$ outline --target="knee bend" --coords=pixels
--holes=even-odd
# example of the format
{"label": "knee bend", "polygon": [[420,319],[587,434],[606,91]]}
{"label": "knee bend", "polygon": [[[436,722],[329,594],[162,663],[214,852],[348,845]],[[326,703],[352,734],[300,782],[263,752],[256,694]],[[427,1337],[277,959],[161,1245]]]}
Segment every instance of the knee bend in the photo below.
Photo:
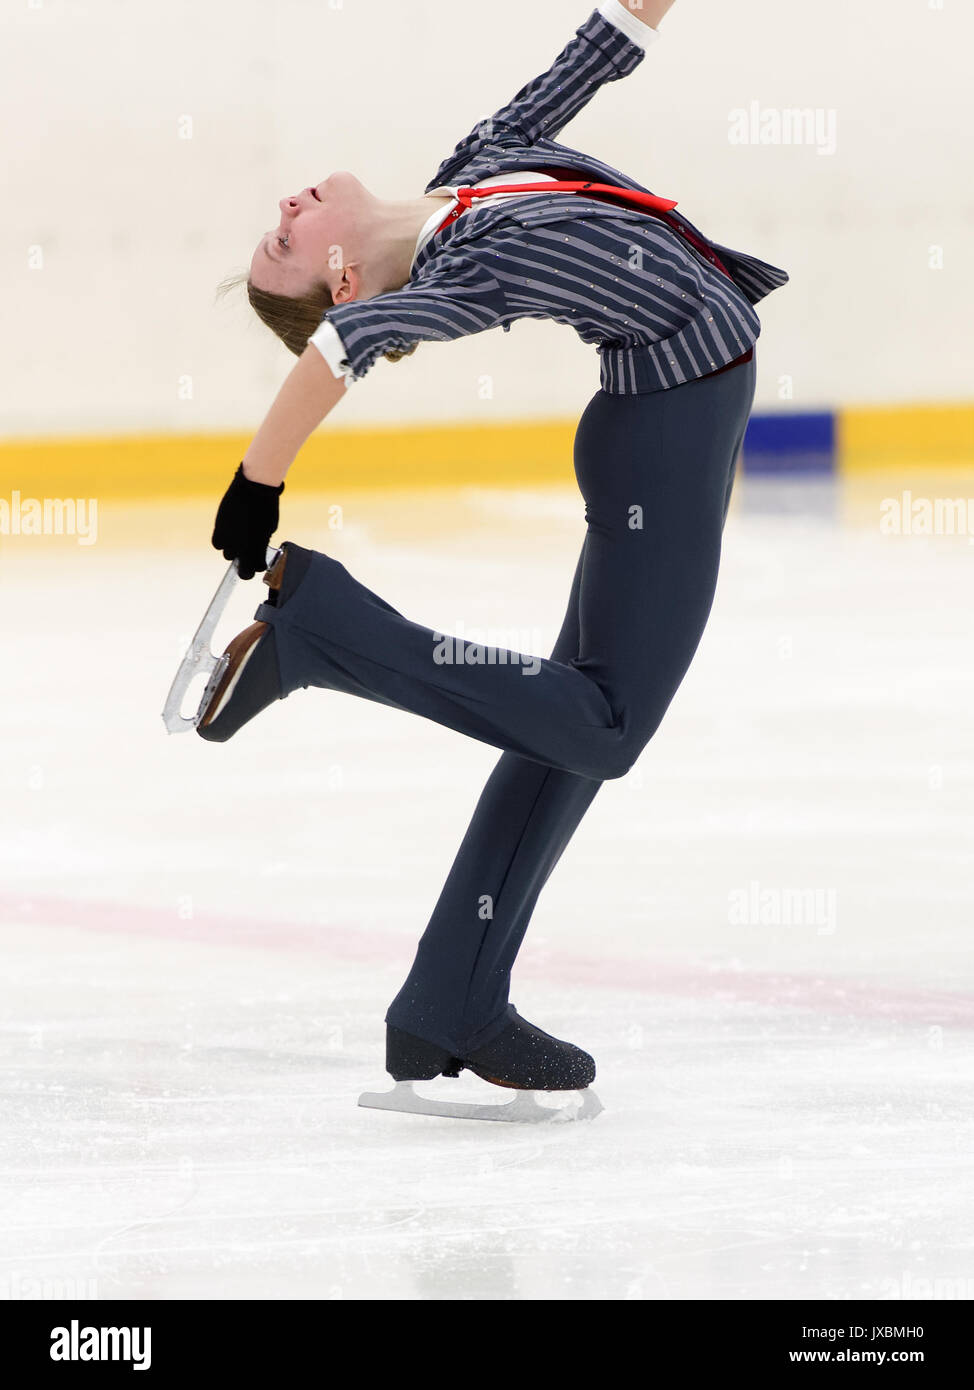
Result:
{"label": "knee bend", "polygon": [[625,737],[604,751],[600,760],[601,768],[599,774],[602,780],[617,780],[625,777],[632,768],[640,755],[648,739],[638,739],[630,737]]}
{"label": "knee bend", "polygon": [[631,771],[644,749],[656,732],[663,718],[663,712],[659,711],[648,724],[641,724],[638,729],[619,730],[618,735],[602,752],[601,758],[603,769],[601,775],[604,780],[617,780],[623,778]]}
{"label": "knee bend", "polygon": [[626,776],[632,769],[639,755],[638,751],[634,750],[631,753],[627,752],[607,761],[602,774],[603,780],[618,780]]}

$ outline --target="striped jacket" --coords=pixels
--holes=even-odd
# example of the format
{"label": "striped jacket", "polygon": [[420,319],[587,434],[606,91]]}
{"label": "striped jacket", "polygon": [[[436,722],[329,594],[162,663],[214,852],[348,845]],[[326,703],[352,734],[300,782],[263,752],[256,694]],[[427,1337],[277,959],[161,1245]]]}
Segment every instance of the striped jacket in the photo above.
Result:
{"label": "striped jacket", "polygon": [[[713,249],[730,272],[729,280],[675,231],[650,215],[581,195],[541,192],[474,206],[424,243],[403,289],[333,307],[324,316],[340,336],[350,377],[357,381],[385,350],[407,350],[420,341],[447,341],[526,318],[552,319],[570,326],[600,353],[602,389],[613,394],[637,394],[672,388],[729,364],[753,346],[761,330],[753,305],[789,278],[786,273],[753,257],[712,242],[677,212],[670,217]],[[507,105],[476,126],[440,165],[424,192],[447,186],[472,185],[489,176],[519,169],[558,168],[566,178],[579,177],[649,192],[623,173],[552,138],[587,102],[600,85],[631,73],[644,57],[644,48],[596,9],[580,27],[546,73],[525,85]]]}

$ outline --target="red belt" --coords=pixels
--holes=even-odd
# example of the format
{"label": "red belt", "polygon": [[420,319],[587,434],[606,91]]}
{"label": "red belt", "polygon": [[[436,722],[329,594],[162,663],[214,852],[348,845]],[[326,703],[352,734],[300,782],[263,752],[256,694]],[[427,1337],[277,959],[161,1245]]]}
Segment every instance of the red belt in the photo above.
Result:
{"label": "red belt", "polygon": [[460,187],[457,191],[458,206],[451,211],[436,230],[441,231],[471,205],[473,199],[492,196],[500,193],[551,192],[584,193],[593,195],[611,195],[615,198],[622,198],[646,212],[667,213],[677,206],[676,201],[618,186],[585,181],[556,181],[551,182],[505,185],[495,185],[483,188]]}

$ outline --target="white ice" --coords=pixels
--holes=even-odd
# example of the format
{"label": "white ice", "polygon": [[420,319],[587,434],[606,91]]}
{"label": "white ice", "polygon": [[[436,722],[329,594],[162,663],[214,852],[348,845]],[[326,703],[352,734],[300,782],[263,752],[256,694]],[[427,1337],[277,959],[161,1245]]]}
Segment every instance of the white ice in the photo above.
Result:
{"label": "white ice", "polygon": [[[165,734],[159,712],[181,654],[225,567],[209,548],[210,504],[102,505],[97,545],[56,537],[4,539],[0,846],[2,946],[0,1297],[441,1299],[940,1298],[974,1295],[974,972],[968,936],[974,919],[974,629],[969,538],[880,535],[876,489],[743,481],[737,493],[711,625],[663,726],[627,779],[605,784],[544,893],[515,972],[512,998],[524,1016],[593,1052],[604,1113],[589,1124],[517,1127],[360,1110],[358,1092],[383,1086],[383,1013],[406,971],[496,750],[405,714],[335,693],[301,692],[221,747]],[[402,611],[430,627],[505,630],[544,653],[557,633],[584,521],[575,491],[313,496],[289,495],[280,536],[327,550]],[[240,585],[224,625],[227,636],[250,620],[264,586]],[[783,922],[786,889],[807,890],[805,921]],[[467,1098],[491,1089],[466,1079],[451,1084]],[[326,524],[333,501],[345,507],[342,530]]]}

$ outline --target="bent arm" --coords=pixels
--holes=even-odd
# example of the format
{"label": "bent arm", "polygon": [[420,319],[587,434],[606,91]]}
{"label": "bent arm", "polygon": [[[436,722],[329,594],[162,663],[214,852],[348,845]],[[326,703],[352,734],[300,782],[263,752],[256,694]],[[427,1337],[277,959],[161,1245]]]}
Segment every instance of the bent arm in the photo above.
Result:
{"label": "bent arm", "polygon": [[[504,317],[504,297],[497,279],[475,259],[443,253],[425,276],[397,291],[332,307],[283,384],[242,460],[244,475],[255,482],[280,485],[305,441],[345,394],[349,384],[365,375],[379,356],[389,349],[405,350],[422,341],[449,341],[495,327]],[[323,334],[330,338],[336,330],[347,372],[337,373],[324,352]]]}
{"label": "bent arm", "polygon": [[333,372],[336,362],[354,382],[365,375],[379,356],[390,350],[404,353],[420,342],[446,342],[487,330],[497,325],[504,315],[504,296],[495,274],[476,257],[442,251],[416,280],[408,282],[401,290],[383,293],[372,298],[345,303],[328,310],[322,323],[309,340],[309,346],[319,351],[323,361],[332,360],[328,370]]}
{"label": "bent arm", "polygon": [[291,464],[310,435],[344,395],[346,388],[344,380],[337,379],[317,349],[308,345],[284,382],[243,458],[243,474],[253,481],[275,485],[282,483]]}

